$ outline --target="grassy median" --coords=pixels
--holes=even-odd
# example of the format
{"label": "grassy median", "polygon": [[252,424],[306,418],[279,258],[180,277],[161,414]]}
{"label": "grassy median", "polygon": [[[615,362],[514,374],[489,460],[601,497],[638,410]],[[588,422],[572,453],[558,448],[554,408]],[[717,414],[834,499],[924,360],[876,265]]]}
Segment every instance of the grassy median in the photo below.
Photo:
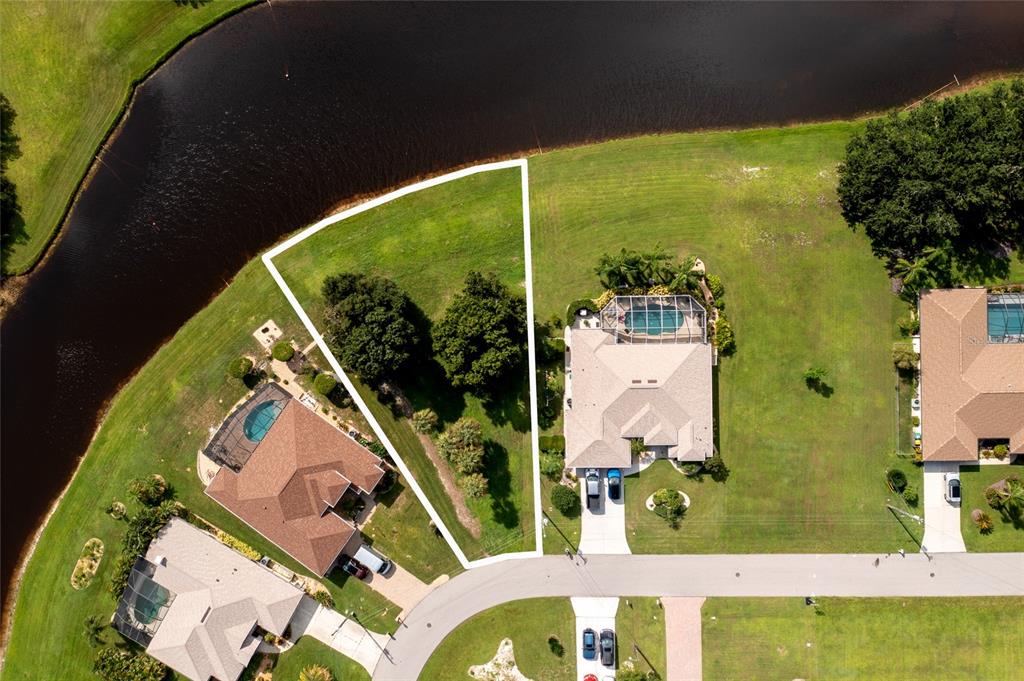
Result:
{"label": "grassy median", "polygon": [[34,266],[57,229],[77,187],[98,150],[127,103],[134,83],[146,75],[184,40],[254,0],[221,0],[181,5],[168,0],[145,2],[7,2],[0,4],[0,23],[5,27],[0,49],[3,74],[0,90],[8,97],[17,113],[15,131],[20,137],[21,158],[10,164],[10,177],[16,186],[25,227],[3,259],[3,272],[20,273]]}
{"label": "grassy median", "polygon": [[737,681],[751,679],[863,679],[903,681],[926,681],[939,678],[955,681],[1016,678],[1024,662],[1019,632],[1024,624],[1024,598],[948,598],[818,599],[820,608],[805,606],[803,599],[711,598],[702,608],[703,674],[707,681]]}

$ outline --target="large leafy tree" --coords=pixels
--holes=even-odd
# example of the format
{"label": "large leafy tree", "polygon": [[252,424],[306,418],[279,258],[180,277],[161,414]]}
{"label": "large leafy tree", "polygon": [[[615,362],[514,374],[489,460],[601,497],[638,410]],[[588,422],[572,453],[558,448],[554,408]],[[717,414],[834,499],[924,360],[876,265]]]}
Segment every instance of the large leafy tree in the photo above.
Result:
{"label": "large leafy tree", "polygon": [[938,101],[928,101],[907,114],[893,114],[871,122],[848,143],[845,162],[840,166],[838,192],[843,214],[852,229],[864,229],[877,256],[885,260],[891,274],[907,276],[916,287],[978,277],[1005,270],[1010,250],[1024,251],[1024,79],[986,91]]}
{"label": "large leafy tree", "polygon": [[324,314],[327,340],[341,363],[369,383],[376,384],[397,372],[409,360],[420,341],[421,334],[414,321],[420,317],[418,311],[405,293],[392,281],[383,277],[354,273],[340,273],[325,280],[322,291],[326,309]]}
{"label": "large leafy tree", "polygon": [[16,112],[6,97],[0,92],[0,241],[6,249],[21,229],[20,207],[18,201],[16,187],[8,176],[8,164],[21,156],[19,138],[14,131]]}
{"label": "large leafy tree", "polygon": [[434,349],[438,360],[452,384],[478,394],[490,393],[510,372],[519,367],[524,355],[527,336],[525,299],[513,293],[492,274],[486,275],[471,271],[467,276],[463,290],[456,295],[433,330]]}

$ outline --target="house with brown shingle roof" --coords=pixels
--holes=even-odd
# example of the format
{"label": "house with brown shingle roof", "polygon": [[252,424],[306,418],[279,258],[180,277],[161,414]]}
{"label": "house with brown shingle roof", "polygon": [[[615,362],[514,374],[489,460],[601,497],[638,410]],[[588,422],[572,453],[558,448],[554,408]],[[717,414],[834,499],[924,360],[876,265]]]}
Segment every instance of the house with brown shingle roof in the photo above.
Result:
{"label": "house with brown shingle roof", "polygon": [[325,575],[345,548],[358,534],[353,524],[334,511],[346,494],[371,494],[384,475],[377,456],[294,399],[286,399],[267,431],[249,429],[247,434],[260,438],[252,452],[237,471],[223,465],[205,490],[207,494],[317,575]]}
{"label": "house with brown shingle roof", "polygon": [[1006,308],[1017,314],[1010,298],[990,294],[984,287],[925,291],[921,294],[919,305],[921,349],[920,359],[922,454],[925,461],[974,461],[978,459],[980,444],[1007,443],[1010,453],[1024,453],[1024,340],[1021,332],[1006,325]]}

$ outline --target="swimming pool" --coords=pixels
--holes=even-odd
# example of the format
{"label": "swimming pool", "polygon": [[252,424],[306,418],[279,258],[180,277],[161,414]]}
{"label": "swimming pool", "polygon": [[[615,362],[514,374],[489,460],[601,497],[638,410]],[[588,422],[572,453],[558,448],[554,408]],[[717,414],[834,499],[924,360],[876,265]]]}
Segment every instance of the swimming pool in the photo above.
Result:
{"label": "swimming pool", "polygon": [[1004,294],[990,297],[988,303],[988,334],[991,342],[1024,342],[1024,294]]}
{"label": "swimming pool", "polygon": [[162,607],[167,604],[170,594],[168,590],[153,581],[146,579],[140,587],[136,595],[133,606],[135,620],[147,626],[158,616]]}
{"label": "swimming pool", "polygon": [[655,304],[649,306],[628,311],[625,316],[625,327],[635,333],[651,335],[672,334],[684,324],[684,316],[683,312],[674,307]]}
{"label": "swimming pool", "polygon": [[278,401],[270,400],[257,405],[246,417],[243,426],[245,437],[251,441],[257,443],[261,441],[272,426],[284,406]]}

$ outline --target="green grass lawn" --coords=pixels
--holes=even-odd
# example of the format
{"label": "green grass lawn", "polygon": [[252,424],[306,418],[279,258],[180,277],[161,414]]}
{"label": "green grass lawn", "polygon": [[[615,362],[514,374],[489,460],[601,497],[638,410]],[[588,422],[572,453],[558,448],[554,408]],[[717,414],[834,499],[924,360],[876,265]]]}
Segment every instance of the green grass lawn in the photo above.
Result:
{"label": "green grass lawn", "polygon": [[541,480],[541,495],[542,509],[547,519],[547,523],[543,529],[543,550],[545,554],[556,554],[563,553],[567,547],[574,552],[578,549],[581,529],[581,517],[578,513],[570,517],[564,515],[550,502],[550,492],[557,484],[542,475]]}
{"label": "green grass lawn", "polygon": [[656,598],[644,597],[620,598],[616,618],[616,637],[619,668],[628,666],[646,673],[655,671],[660,679],[668,679],[666,660],[666,637],[664,611]]}
{"label": "green grass lawn", "polygon": [[220,0],[198,3],[195,8],[166,1],[132,2],[53,2],[33,1],[0,3],[0,20],[5,34],[0,44],[0,62],[3,66],[0,88],[17,112],[15,131],[20,137],[21,158],[12,163],[8,172],[17,189],[25,226],[23,235],[3,257],[3,271],[17,274],[30,268],[38,259],[57,228],[77,186],[130,95],[131,86],[185,39],[253,0]]}
{"label": "green grass lawn", "polygon": [[[392,278],[430,318],[436,322],[470,271],[493,272],[514,291],[523,291],[524,269],[520,176],[518,168],[482,173],[420,191],[359,214],[320,231],[275,258],[275,264],[314,321],[322,318],[321,284],[327,276],[344,271],[367,272]],[[434,467],[405,419],[397,416],[365,385],[358,386],[361,394],[470,560],[502,552],[533,549],[532,456],[529,434],[528,388],[511,385],[504,404],[486,405],[477,398],[450,388],[438,367],[409,371],[398,383],[415,409],[434,408],[444,425],[466,415],[481,422],[489,448],[487,476],[490,482],[490,494],[480,499],[467,499],[467,507],[481,521],[482,535],[477,539],[460,523]]]}
{"label": "green grass lawn", "polygon": [[[576,665],[575,644],[575,616],[568,598],[538,598],[512,602],[488,610],[469,619],[448,635],[432,654],[419,678],[425,681],[465,681],[469,679],[468,670],[473,665],[485,664],[493,658],[503,638],[511,638],[517,665],[524,675],[533,681],[569,681],[575,677]],[[548,640],[552,636],[557,637],[565,650],[560,658],[550,650]]]}
{"label": "green grass lawn", "polygon": [[[259,352],[250,331],[271,316],[289,338],[308,343],[298,320],[259,260],[253,262],[206,308],[193,318],[158,352],[115,399],[74,480],[46,528],[25,573],[3,671],[5,681],[45,678],[92,679],[92,651],[80,632],[85,617],[95,614],[107,620],[116,605],[107,591],[111,567],[118,553],[125,526],[103,512],[111,500],[127,500],[126,485],[130,479],[157,472],[166,478],[181,501],[198,514],[294,570],[308,575],[306,570],[204,494],[195,470],[197,451],[245,390],[241,383],[225,377],[225,365],[238,354]],[[428,581],[455,562],[445,545],[435,541],[425,512],[409,490],[377,509],[366,531],[374,534],[374,544],[404,566],[405,546],[425,547],[407,567]],[[107,551],[91,585],[80,592],[72,589],[68,580],[82,546],[91,536],[103,539]],[[359,612],[376,613],[387,605],[364,584],[352,579],[344,583],[325,582],[339,605],[354,604]],[[381,630],[393,626],[380,621]]]}
{"label": "green grass lawn", "polygon": [[[1014,474],[1024,480],[1024,463],[1019,456],[1015,465],[977,465],[960,467],[960,475],[962,486],[961,523],[961,532],[968,551],[990,552],[1003,551],[1024,551],[1024,519],[1015,519],[989,507],[984,497],[985,487]],[[982,535],[969,516],[975,508],[988,513],[994,522],[994,529],[989,535]]]}
{"label": "green grass lawn", "polygon": [[328,668],[336,681],[370,681],[370,676],[361,665],[345,657],[313,638],[307,636],[301,638],[296,645],[278,657],[273,669],[273,680],[278,681],[297,681],[302,670],[311,665],[321,665]]}
{"label": "green grass lawn", "polygon": [[1024,598],[819,599],[821,615],[798,599],[709,598],[702,608],[703,674],[705,681],[741,681],[749,679],[862,679],[906,681],[1005,679],[1019,678],[1024,661],[1020,632],[1024,626]]}
{"label": "green grass lawn", "polygon": [[[726,311],[737,336],[738,352],[722,361],[717,374],[718,447],[733,474],[724,486],[705,481],[695,492],[694,509],[680,531],[670,533],[634,518],[633,551],[874,551],[913,546],[905,531],[885,508],[884,472],[898,446],[895,376],[890,357],[898,317],[906,308],[892,295],[883,265],[873,257],[866,238],[849,230],[840,214],[835,193],[836,169],[848,140],[863,124],[840,122],[778,129],[656,136],[556,151],[530,158],[531,200],[537,318],[563,314],[568,301],[601,292],[593,269],[600,254],[626,248],[649,249],[659,244],[673,255],[697,254],[726,284]],[[805,388],[800,375],[813,364],[827,368],[834,395],[825,398]]]}

